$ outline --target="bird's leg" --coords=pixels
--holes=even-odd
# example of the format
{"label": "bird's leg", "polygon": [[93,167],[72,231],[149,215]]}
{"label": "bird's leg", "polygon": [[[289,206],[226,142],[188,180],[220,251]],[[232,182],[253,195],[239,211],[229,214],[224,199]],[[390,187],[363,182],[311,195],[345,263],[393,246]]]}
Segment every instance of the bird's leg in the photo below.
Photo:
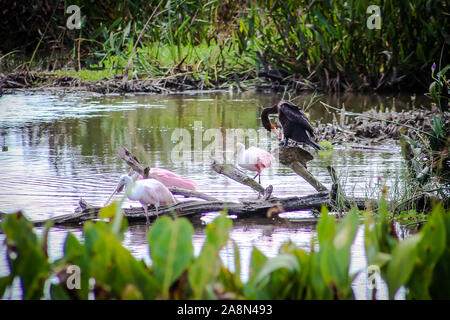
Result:
{"label": "bird's leg", "polygon": [[[261,184],[261,174],[259,173],[258,172],[259,184]],[[258,191],[258,195],[257,199],[259,200],[261,197],[261,195]]]}
{"label": "bird's leg", "polygon": [[155,205],[156,213],[157,218],[159,218],[158,207],[159,206]]}
{"label": "bird's leg", "polygon": [[258,172],[253,178],[253,181],[259,174]]}
{"label": "bird's leg", "polygon": [[145,211],[146,219],[146,225],[149,226],[150,224],[150,222],[148,212],[147,205],[143,205],[144,211]]}

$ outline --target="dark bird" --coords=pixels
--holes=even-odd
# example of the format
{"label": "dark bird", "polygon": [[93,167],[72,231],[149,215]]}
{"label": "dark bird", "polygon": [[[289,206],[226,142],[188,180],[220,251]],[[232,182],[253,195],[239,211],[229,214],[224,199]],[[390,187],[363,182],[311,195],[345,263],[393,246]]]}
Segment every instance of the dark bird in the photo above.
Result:
{"label": "dark bird", "polygon": [[266,108],[262,111],[261,116],[262,123],[265,129],[269,131],[276,131],[276,130],[269,120],[269,114],[273,114],[278,113],[279,120],[283,129],[283,134],[285,139],[284,146],[286,146],[289,139],[299,142],[307,144],[317,150],[323,149],[309,137],[315,137],[314,130],[305,114],[294,104],[288,101],[283,100],[273,107]]}

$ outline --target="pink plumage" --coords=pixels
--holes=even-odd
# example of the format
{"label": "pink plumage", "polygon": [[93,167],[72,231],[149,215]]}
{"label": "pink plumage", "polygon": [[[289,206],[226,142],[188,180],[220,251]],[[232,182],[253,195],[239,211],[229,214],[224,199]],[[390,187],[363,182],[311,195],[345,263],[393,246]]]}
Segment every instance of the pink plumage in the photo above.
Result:
{"label": "pink plumage", "polygon": [[275,161],[275,159],[272,154],[262,149],[255,147],[251,147],[246,150],[244,145],[240,143],[237,143],[238,159],[238,165],[243,168],[249,170],[258,172],[256,176],[259,176],[259,183],[261,183],[261,173],[263,169],[271,166]]}
{"label": "pink plumage", "polygon": [[[168,170],[160,168],[151,168],[149,174],[150,178],[155,179],[162,183],[167,187],[176,187],[191,190],[196,190],[195,183],[191,180],[187,178],[183,177]],[[144,179],[140,174],[138,179]]]}
{"label": "pink plumage", "polygon": [[256,171],[260,174],[263,169],[266,168],[270,167],[271,165],[275,160],[272,154],[269,153],[263,150],[263,152],[258,154],[255,165]]}
{"label": "pink plumage", "polygon": [[138,175],[136,174],[131,177],[127,175],[122,175],[116,188],[106,202],[105,207],[109,202],[109,201],[116,193],[120,192],[125,186],[127,197],[131,200],[139,201],[143,207],[146,216],[147,224],[149,224],[149,219],[147,206],[150,204],[155,205],[156,215],[158,215],[158,209],[160,205],[166,205],[175,204],[176,201],[172,194],[163,183],[155,179],[142,179],[135,181],[138,179]]}
{"label": "pink plumage", "polygon": [[132,190],[129,194],[129,198],[132,200],[136,200],[140,202],[144,206],[151,204],[155,205],[155,207],[159,207],[159,205],[165,205],[174,204],[175,200],[173,196],[169,190],[160,182],[154,179],[144,179],[137,182]]}
{"label": "pink plumage", "polygon": [[195,183],[189,179],[176,174],[168,170],[160,168],[150,168],[150,177],[154,178],[162,183],[167,187],[175,187],[192,190],[195,190]]}

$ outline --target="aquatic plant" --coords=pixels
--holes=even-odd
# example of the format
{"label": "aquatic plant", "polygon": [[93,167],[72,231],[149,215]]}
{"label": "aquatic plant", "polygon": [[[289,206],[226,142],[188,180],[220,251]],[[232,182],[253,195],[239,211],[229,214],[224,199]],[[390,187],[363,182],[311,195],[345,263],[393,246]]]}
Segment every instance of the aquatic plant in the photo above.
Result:
{"label": "aquatic plant", "polygon": [[[374,1],[322,1],[300,0],[281,1],[265,0],[239,1],[222,1],[180,0],[111,2],[107,6],[100,2],[71,1],[69,5],[77,5],[81,11],[81,29],[67,29],[66,24],[69,15],[65,11],[68,5],[67,1],[48,1],[34,0],[35,5],[24,7],[15,2],[2,12],[0,32],[6,40],[0,44],[0,50],[7,59],[2,59],[2,68],[15,68],[20,61],[26,60],[25,69],[58,69],[62,67],[83,68],[106,68],[115,74],[130,71],[132,76],[149,77],[164,77],[178,73],[192,73],[207,85],[263,77],[277,85],[288,86],[295,89],[324,89],[328,91],[355,90],[412,89],[424,90],[428,79],[426,68],[439,58],[439,49],[448,42],[448,32],[445,27],[448,23],[448,6],[446,2],[421,0],[412,2]],[[372,5],[379,6],[381,27],[369,28],[367,23],[371,16],[367,9]]]}
{"label": "aquatic plant", "polygon": [[427,221],[419,232],[401,241],[396,237],[394,227],[390,220],[386,202],[381,200],[377,217],[366,215],[365,224],[365,245],[368,265],[380,267],[382,277],[386,282],[388,286],[389,297],[392,299],[400,287],[406,287],[406,299],[450,299],[450,289],[447,284],[450,280],[450,270],[449,266],[450,258],[450,212],[446,213],[440,204],[436,205]]}
{"label": "aquatic plant", "polygon": [[[101,218],[109,221],[86,222],[83,228],[84,241],[80,241],[70,232],[66,238],[63,257],[53,262],[49,262],[47,253],[49,224],[45,229],[44,235],[40,240],[33,231],[33,224],[21,213],[6,215],[0,224],[2,232],[6,235],[6,253],[10,274],[0,279],[0,297],[4,294],[16,278],[20,279],[24,299],[140,299],[354,299],[351,282],[357,274],[350,273],[350,252],[359,224],[359,211],[354,207],[340,222],[323,207],[317,227],[317,240],[313,241],[309,252],[299,248],[289,241],[281,246],[277,256],[268,258],[256,248],[252,250],[248,281],[242,283],[239,251],[235,243],[228,238],[232,223],[223,213],[205,227],[206,240],[198,256],[194,256],[192,244],[193,228],[186,218],[161,217],[153,224],[147,234],[152,262],[150,266],[141,260],[137,260],[121,243],[126,224],[122,217],[120,206],[115,203],[102,210]],[[449,284],[450,238],[450,215],[437,205],[419,233],[401,241],[395,237],[386,203],[381,201],[377,215],[367,214],[365,222],[365,243],[368,265],[380,267],[382,277],[388,284],[390,299],[402,285],[406,289],[408,298],[449,298]],[[226,268],[218,254],[226,244],[232,244],[234,265]]]}
{"label": "aquatic plant", "polygon": [[416,189],[412,198],[422,197],[426,201],[432,194],[438,195],[448,206],[450,178],[450,116],[448,109],[450,102],[450,89],[446,74],[450,68],[450,64],[438,71],[435,62],[431,68],[431,76],[433,80],[429,88],[428,96],[432,101],[431,107],[434,112],[430,127],[427,132],[418,132],[415,139],[402,137],[402,150],[407,162],[410,173],[410,184]]}

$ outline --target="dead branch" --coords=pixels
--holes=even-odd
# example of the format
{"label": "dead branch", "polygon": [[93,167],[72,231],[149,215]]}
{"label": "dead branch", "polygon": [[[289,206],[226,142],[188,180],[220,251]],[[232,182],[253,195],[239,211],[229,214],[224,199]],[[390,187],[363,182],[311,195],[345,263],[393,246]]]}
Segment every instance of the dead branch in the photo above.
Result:
{"label": "dead branch", "polygon": [[171,188],[167,188],[171,191],[172,194],[177,195],[181,195],[185,197],[190,197],[202,199],[209,201],[219,201],[217,198],[207,195],[203,193],[192,190],[185,189],[176,187],[169,187]]}
{"label": "dead branch", "polygon": [[220,174],[222,174],[235,181],[247,186],[251,188],[262,195],[266,194],[264,188],[254,180],[248,176],[242,171],[235,166],[231,164],[224,164],[220,163],[215,159],[213,159],[211,166],[213,170]]}
{"label": "dead branch", "polygon": [[307,170],[306,166],[307,162],[313,159],[313,156],[307,151],[297,146],[294,147],[288,146],[286,147],[282,147],[274,151],[278,153],[278,158],[282,164],[289,167],[296,173],[304,179],[318,191],[324,191],[328,189],[319,181]]}

